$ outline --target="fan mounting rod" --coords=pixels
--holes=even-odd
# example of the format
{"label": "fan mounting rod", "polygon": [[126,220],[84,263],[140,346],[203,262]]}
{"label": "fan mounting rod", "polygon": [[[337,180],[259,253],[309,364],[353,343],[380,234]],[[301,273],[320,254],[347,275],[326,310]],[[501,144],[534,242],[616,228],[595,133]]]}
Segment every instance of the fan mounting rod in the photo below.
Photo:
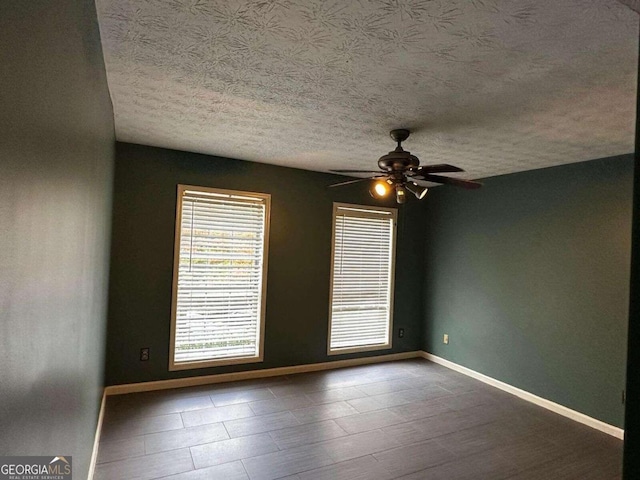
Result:
{"label": "fan mounting rod", "polygon": [[[390,132],[390,135],[393,140],[397,142],[397,147],[386,155],[382,156],[378,161],[378,165],[381,170],[389,172],[395,172],[404,173],[408,168],[420,166],[418,158],[402,148],[401,143],[409,137],[410,131],[406,129],[395,129]],[[402,182],[402,179],[398,177],[398,181]]]}

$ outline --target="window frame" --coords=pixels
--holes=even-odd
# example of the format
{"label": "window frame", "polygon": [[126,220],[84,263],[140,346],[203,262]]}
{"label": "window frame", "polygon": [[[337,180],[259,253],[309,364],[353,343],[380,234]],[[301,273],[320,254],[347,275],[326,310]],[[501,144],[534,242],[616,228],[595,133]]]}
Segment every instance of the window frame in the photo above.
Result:
{"label": "window frame", "polygon": [[[397,225],[398,209],[394,208],[375,206],[334,202],[332,215],[331,266],[329,298],[329,316],[327,342],[327,355],[330,356],[353,353],[383,350],[391,349],[393,344],[393,328],[394,306],[395,278],[395,271],[397,244]],[[392,221],[390,267],[389,297],[388,338],[388,343],[382,344],[337,348],[331,349],[331,336],[333,316],[334,272],[336,248],[336,221],[338,213],[341,208],[350,210],[358,213],[355,217],[381,218],[381,214],[369,212],[374,211],[387,212]]]}
{"label": "window frame", "polygon": [[[237,365],[260,362],[264,361],[264,349],[266,304],[269,240],[271,209],[271,195],[265,193],[231,190],[212,187],[178,184],[177,188],[174,245],[174,254],[172,284],[171,325],[170,338],[169,361],[169,371],[178,371],[230,365]],[[262,271],[259,325],[258,327],[259,339],[257,343],[257,355],[218,359],[200,360],[185,362],[175,362],[176,323],[178,282],[180,259],[180,251],[182,224],[181,220],[182,216],[184,192],[188,190],[202,192],[206,194],[211,194],[232,197],[243,197],[258,198],[264,201],[265,209]]]}

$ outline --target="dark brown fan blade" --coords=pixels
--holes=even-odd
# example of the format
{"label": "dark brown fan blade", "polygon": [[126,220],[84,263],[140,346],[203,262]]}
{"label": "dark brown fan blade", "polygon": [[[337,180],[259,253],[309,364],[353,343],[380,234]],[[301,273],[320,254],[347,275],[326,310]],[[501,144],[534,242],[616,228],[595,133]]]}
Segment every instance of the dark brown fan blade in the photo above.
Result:
{"label": "dark brown fan blade", "polygon": [[422,177],[425,180],[437,183],[446,184],[457,186],[468,189],[475,189],[479,188],[483,185],[477,182],[450,177],[441,176],[439,175],[423,174]]}
{"label": "dark brown fan blade", "polygon": [[378,177],[371,177],[369,178],[360,178],[352,180],[342,182],[330,185],[329,186],[330,188],[333,187],[341,186],[359,182],[364,181],[370,180]]}
{"label": "dark brown fan blade", "polygon": [[452,165],[446,164],[436,164],[432,165],[426,165],[417,167],[410,169],[411,172],[415,172],[417,174],[440,173],[453,172],[463,172],[464,170],[458,167]]}
{"label": "dark brown fan blade", "polygon": [[374,174],[383,173],[379,170],[375,171],[363,170],[329,170],[330,172],[339,173],[376,173]]}

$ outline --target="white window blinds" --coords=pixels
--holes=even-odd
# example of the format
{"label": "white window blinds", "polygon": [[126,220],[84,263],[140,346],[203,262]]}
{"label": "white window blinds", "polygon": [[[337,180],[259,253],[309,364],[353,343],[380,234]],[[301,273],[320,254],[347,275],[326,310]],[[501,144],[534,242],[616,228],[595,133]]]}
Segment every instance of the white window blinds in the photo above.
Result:
{"label": "white window blinds", "polygon": [[179,205],[177,219],[176,246],[176,263],[174,267],[173,335],[172,342],[173,350],[172,369],[202,367],[204,361],[213,364],[261,361],[266,271],[265,264],[267,241],[269,195],[235,192],[180,185],[178,191]]}
{"label": "white window blinds", "polygon": [[391,347],[391,326],[392,316],[396,210],[340,204],[334,204],[334,223],[329,354]]}

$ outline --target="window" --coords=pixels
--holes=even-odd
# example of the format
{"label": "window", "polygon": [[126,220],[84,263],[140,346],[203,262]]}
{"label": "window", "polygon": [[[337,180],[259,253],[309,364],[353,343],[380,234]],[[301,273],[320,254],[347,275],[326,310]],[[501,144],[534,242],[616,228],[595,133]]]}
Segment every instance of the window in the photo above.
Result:
{"label": "window", "polygon": [[335,203],[334,207],[333,220],[333,244],[328,354],[334,354],[391,348],[392,316],[396,226],[396,209],[369,207]]}
{"label": "window", "polygon": [[245,363],[263,361],[263,347],[270,195],[179,185],[176,221],[170,362],[169,370],[177,370],[225,364]]}

